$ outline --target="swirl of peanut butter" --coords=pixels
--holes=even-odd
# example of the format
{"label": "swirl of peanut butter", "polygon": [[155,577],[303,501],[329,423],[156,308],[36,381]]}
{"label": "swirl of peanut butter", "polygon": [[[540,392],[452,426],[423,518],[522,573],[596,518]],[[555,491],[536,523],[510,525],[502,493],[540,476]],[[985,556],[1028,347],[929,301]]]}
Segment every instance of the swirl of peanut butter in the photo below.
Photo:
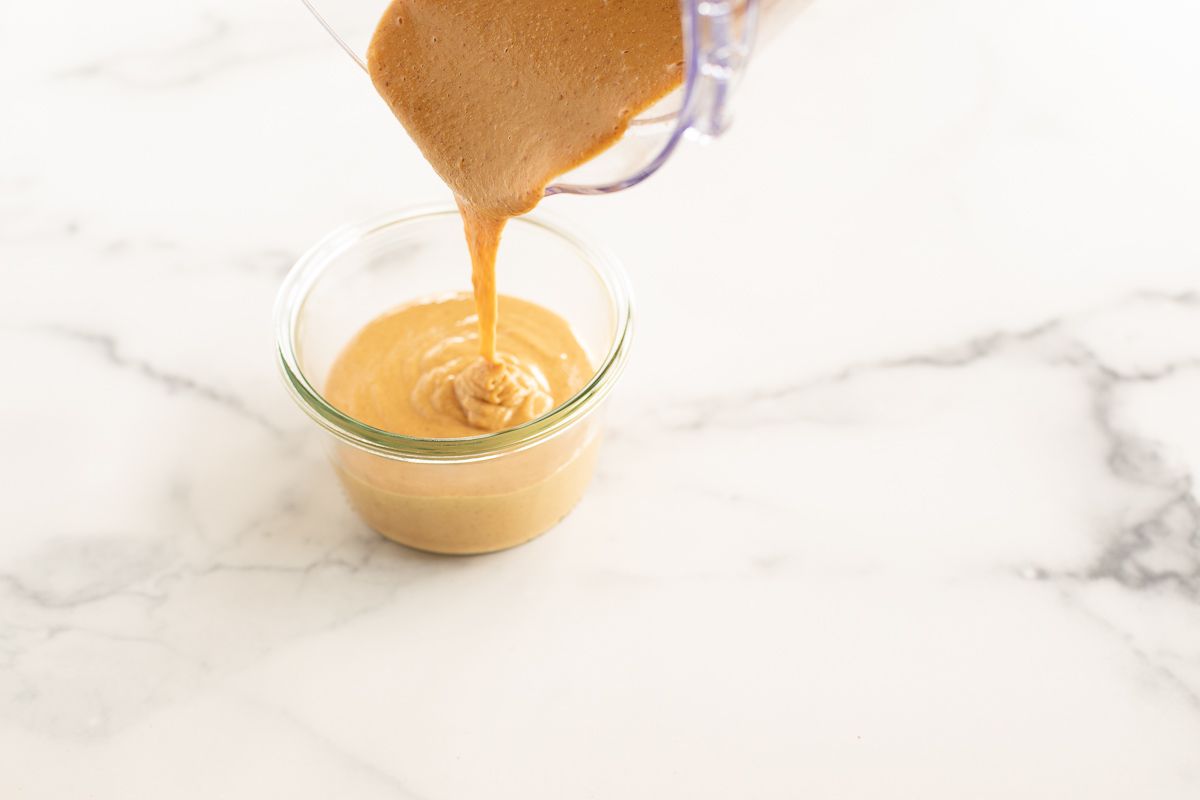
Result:
{"label": "swirl of peanut butter", "polygon": [[522,424],[538,417],[554,407],[554,399],[544,376],[536,366],[526,364],[510,354],[501,353],[493,363],[480,356],[456,356],[422,372],[410,394],[410,401],[415,408],[423,410],[430,419],[454,417],[481,431],[496,431]]}
{"label": "swirl of peanut butter", "polygon": [[499,348],[494,362],[479,355],[479,337],[472,296],[463,294],[405,305],[372,321],[357,334],[334,363],[326,383],[325,396],[336,408],[374,427],[407,435],[438,438],[456,438],[511,428],[537,418],[574,395],[592,374],[590,359],[563,318],[538,305],[501,295],[498,305],[503,314],[499,330]]}
{"label": "swirl of peanut butter", "polygon": [[486,431],[497,431],[530,421],[549,411],[555,404],[542,379],[541,383],[531,370],[505,356],[501,356],[500,361],[490,362],[484,357],[477,358],[462,372],[457,375],[454,382],[454,393],[469,424]]}

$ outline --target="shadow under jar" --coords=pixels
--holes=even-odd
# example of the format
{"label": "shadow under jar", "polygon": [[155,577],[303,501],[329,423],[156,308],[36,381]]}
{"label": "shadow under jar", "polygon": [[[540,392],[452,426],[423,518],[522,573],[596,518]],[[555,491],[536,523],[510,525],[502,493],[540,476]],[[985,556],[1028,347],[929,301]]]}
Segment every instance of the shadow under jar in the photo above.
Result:
{"label": "shadow under jar", "polygon": [[330,457],[352,506],[366,523],[391,540],[426,551],[453,554],[487,553],[521,544],[548,530],[573,508],[590,482],[600,441],[602,404],[624,368],[631,337],[631,301],[624,273],[612,257],[535,214],[513,219],[506,230],[496,272],[502,293],[539,304],[567,320],[591,358],[595,372],[580,391],[543,416],[512,429],[464,438],[442,439],[405,436],[366,425],[331,406],[321,394],[330,369],[342,349],[365,324],[404,303],[463,291],[471,271],[458,210],[448,207],[401,212],[335,231],[300,258],[282,284],[276,309],[278,356],[286,385],[302,410],[326,431]]}

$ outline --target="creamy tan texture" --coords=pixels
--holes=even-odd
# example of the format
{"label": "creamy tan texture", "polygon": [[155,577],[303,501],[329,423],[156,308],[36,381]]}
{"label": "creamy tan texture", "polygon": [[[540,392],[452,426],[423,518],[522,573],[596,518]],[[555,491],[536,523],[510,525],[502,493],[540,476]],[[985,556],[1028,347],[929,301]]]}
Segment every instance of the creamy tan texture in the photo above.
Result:
{"label": "creamy tan texture", "polygon": [[331,369],[324,392],[329,402],[341,411],[369,425],[392,432],[428,438],[456,438],[512,427],[539,417],[580,390],[593,373],[590,359],[565,320],[539,305],[507,296],[499,298],[500,320],[495,360],[489,362],[479,354],[479,329],[471,296],[461,294],[407,304],[368,323],[343,350]]}
{"label": "creamy tan texture", "polygon": [[545,532],[570,512],[584,492],[592,475],[600,441],[598,422],[586,418],[561,435],[492,461],[445,464],[387,460],[352,447],[340,446],[333,459],[349,501],[364,520],[382,535],[411,547],[440,553],[461,554],[492,552],[521,544]]}
{"label": "creamy tan texture", "polygon": [[394,0],[380,21],[367,53],[372,82],[458,200],[471,253],[483,357],[494,359],[495,259],[505,220],[534,208],[551,180],[609,147],[623,134],[632,118],[680,84],[682,77],[681,19],[676,0]]}
{"label": "creamy tan texture", "polygon": [[395,0],[383,15],[368,50],[368,64],[374,84],[430,162],[460,200],[482,215],[502,219],[529,211],[536,205],[550,180],[595,155],[618,139],[634,116],[678,85],[682,77],[681,23],[678,0]]}
{"label": "creamy tan texture", "polygon": [[496,356],[495,345],[498,314],[498,297],[496,285],[496,262],[501,234],[508,219],[478,213],[474,208],[460,200],[458,204],[472,263],[472,283],[479,330],[479,353],[486,361],[494,361]]}
{"label": "creamy tan texture", "polygon": [[[409,305],[367,324],[333,366],[324,392],[334,406],[368,424],[396,433],[433,438],[463,437],[519,425],[566,401],[588,381],[593,367],[565,321],[535,305],[496,294],[495,261],[506,220],[534,208],[549,182],[617,141],[633,117],[676,87],[682,78],[681,22],[676,0],[395,0],[381,19],[367,54],[372,82],[456,196],[472,261],[473,301],[465,296]],[[599,441],[598,424],[590,415],[535,445],[489,460],[450,464],[386,459],[353,447],[340,447],[334,459],[348,496],[362,517],[382,534],[414,547],[448,553],[490,552],[524,542],[552,526],[574,506],[590,479]]]}
{"label": "creamy tan texture", "polygon": [[[501,295],[496,363],[488,362],[479,353],[479,334],[471,295],[459,294],[405,305],[368,323],[346,346],[328,373],[324,394],[331,404],[356,419],[385,430],[432,438],[471,436],[483,428],[511,427],[541,415],[580,391],[594,371],[587,354],[563,318],[533,303]],[[444,553],[481,553],[506,548],[527,541],[555,524],[575,505],[590,479],[599,441],[597,424],[587,417],[563,432],[531,447],[490,460],[450,464],[392,460],[349,446],[338,446],[333,458],[348,498],[363,519],[386,536],[413,547]]]}

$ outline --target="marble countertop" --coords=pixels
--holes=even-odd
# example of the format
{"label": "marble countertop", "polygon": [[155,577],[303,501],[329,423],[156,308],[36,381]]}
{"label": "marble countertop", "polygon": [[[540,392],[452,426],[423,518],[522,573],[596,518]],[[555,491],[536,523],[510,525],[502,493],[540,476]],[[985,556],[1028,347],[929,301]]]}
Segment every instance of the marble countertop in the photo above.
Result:
{"label": "marble countertop", "polygon": [[1193,45],[1200,12],[1175,1],[819,0],[755,59],[729,136],[710,148],[692,144],[646,185],[611,198],[551,198],[544,207],[605,242],[626,261],[641,302],[637,352],[612,406],[611,433],[592,491],[560,529],[528,546],[494,556],[445,560],[385,543],[353,518],[330,477],[316,432],[285,395],[273,365],[271,305],[281,277],[299,253],[333,226],[446,194],[364,80],[291,0],[100,3],[11,3],[0,26],[0,275],[0,359],[0,798],[323,798],[1194,798],[1200,795],[1200,398],[1200,50]]}

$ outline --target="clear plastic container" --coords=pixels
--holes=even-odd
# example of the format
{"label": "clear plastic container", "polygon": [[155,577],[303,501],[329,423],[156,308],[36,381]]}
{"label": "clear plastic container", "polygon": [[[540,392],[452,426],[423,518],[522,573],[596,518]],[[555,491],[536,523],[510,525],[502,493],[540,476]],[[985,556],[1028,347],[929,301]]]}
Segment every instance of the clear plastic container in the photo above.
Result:
{"label": "clear plastic container", "polygon": [[[684,137],[706,140],[719,136],[731,123],[733,93],[747,67],[759,23],[760,14],[768,18],[767,28],[775,30],[812,0],[680,0],[684,47],[685,84],[632,122],[625,136],[613,147],[549,185],[545,194],[606,194],[639,184],[661,167]],[[335,40],[365,72],[365,54],[372,30],[387,5],[387,0],[301,0]]]}
{"label": "clear plastic container", "polygon": [[282,284],[276,309],[278,357],[287,387],[302,410],[327,433],[330,457],[352,506],[366,523],[390,539],[422,550],[459,554],[490,552],[520,544],[548,530],[572,509],[589,483],[601,437],[601,410],[627,359],[632,328],[631,299],[623,271],[611,256],[535,214],[510,221],[498,262],[504,293],[537,303],[568,319],[596,368],[591,380],[573,397],[544,416],[510,430],[467,438],[431,439],[405,436],[370,427],[327,404],[320,391],[339,351],[363,325],[400,304],[420,298],[468,290],[469,263],[457,209],[447,207],[401,212],[333,232],[299,260]]}

